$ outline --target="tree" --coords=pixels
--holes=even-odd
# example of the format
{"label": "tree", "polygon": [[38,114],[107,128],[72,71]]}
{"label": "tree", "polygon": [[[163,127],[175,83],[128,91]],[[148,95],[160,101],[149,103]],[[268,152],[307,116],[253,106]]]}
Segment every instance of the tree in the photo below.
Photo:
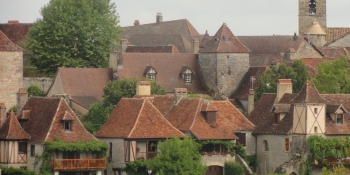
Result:
{"label": "tree", "polygon": [[320,93],[350,93],[350,64],[345,56],[343,56],[339,59],[337,59],[333,61],[325,62],[320,63],[317,67],[318,74],[312,79],[313,82],[317,88]]}
{"label": "tree", "polygon": [[235,162],[225,162],[224,166],[225,172],[224,170],[225,174],[226,175],[244,175],[244,169],[239,163]]}
{"label": "tree", "polygon": [[259,79],[259,84],[255,94],[255,99],[259,99],[264,93],[276,93],[277,91],[277,85],[278,79],[291,79],[293,84],[293,92],[299,92],[309,77],[308,72],[304,63],[303,64],[301,60],[294,60],[291,66],[287,66],[283,63],[278,65],[273,66],[265,71]]}
{"label": "tree", "polygon": [[206,171],[206,167],[202,163],[202,158],[198,150],[199,146],[195,141],[188,137],[186,137],[182,140],[177,137],[174,137],[163,142],[159,142],[157,150],[157,156],[153,159],[148,160],[148,166],[153,170],[161,175],[169,175],[167,174],[176,175],[203,175]]}
{"label": "tree", "polygon": [[39,88],[40,87],[36,85],[32,85],[27,88],[28,96],[45,96],[45,93]]}
{"label": "tree", "polygon": [[112,105],[104,106],[101,102],[97,102],[97,103],[92,104],[90,108],[89,109],[87,116],[84,118],[83,122],[85,127],[90,133],[94,133],[98,131],[105,122],[112,111],[113,110],[113,106]]}
{"label": "tree", "polygon": [[66,67],[108,67],[108,56],[113,46],[117,45],[118,39],[118,35],[121,30],[119,24],[119,17],[116,11],[116,6],[108,0],[52,0],[40,10],[43,19],[38,19],[29,30],[25,43],[29,58],[32,64],[36,66],[41,71],[50,74],[56,73],[57,67],[65,66]]}
{"label": "tree", "polygon": [[[104,91],[104,99],[103,101],[104,105],[116,105],[120,99],[124,97],[127,98],[132,98],[136,93],[136,85],[139,80],[140,79],[134,78],[127,79],[123,78],[125,79],[120,79],[115,81],[109,82],[105,88],[103,89]],[[156,81],[152,80],[151,83],[151,94],[153,95],[155,94],[162,95],[166,94],[165,91]],[[146,80],[144,78],[144,81],[149,81],[148,79]]]}

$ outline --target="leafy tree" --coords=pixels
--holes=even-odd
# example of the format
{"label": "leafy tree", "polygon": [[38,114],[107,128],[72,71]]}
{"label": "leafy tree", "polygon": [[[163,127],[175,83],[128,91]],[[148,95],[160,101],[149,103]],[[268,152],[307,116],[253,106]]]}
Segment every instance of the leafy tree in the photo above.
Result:
{"label": "leafy tree", "polygon": [[224,166],[225,172],[224,170],[225,174],[226,175],[244,175],[244,169],[239,163],[233,162],[225,162]]}
{"label": "leafy tree", "polygon": [[127,164],[126,165],[122,170],[126,172],[129,175],[149,175],[147,169],[148,171],[148,167],[147,165],[148,161],[140,160],[137,160],[130,162]]}
{"label": "leafy tree", "polygon": [[304,63],[303,64],[301,60],[294,60],[291,66],[287,66],[283,63],[278,65],[273,66],[265,71],[259,79],[259,84],[257,89],[256,90],[255,98],[258,99],[262,96],[263,93],[276,93],[277,91],[277,85],[278,79],[292,79],[293,87],[293,92],[299,92],[305,83],[305,82],[309,77],[308,72]]}
{"label": "leafy tree", "polygon": [[32,85],[27,88],[28,96],[45,96],[45,93],[39,88],[40,87],[36,85]]}
{"label": "leafy tree", "polygon": [[113,106],[109,105],[110,106],[104,106],[101,102],[97,102],[97,103],[92,104],[89,110],[87,115],[84,119],[83,122],[86,127],[86,128],[90,133],[94,133],[98,131],[103,124],[104,124],[107,119],[109,115],[112,111],[113,110]]}
{"label": "leafy tree", "polygon": [[320,93],[350,93],[350,64],[345,56],[343,56],[339,59],[337,59],[333,61],[320,63],[317,67],[318,74],[313,78],[313,82],[317,88]]}
{"label": "leafy tree", "polygon": [[148,164],[150,168],[161,175],[169,174],[174,175],[200,175],[204,174],[206,170],[206,166],[201,163],[202,159],[198,149],[199,145],[195,141],[188,137],[186,137],[182,140],[177,137],[158,143],[157,156],[153,159],[148,160]]}
{"label": "leafy tree", "polygon": [[37,67],[40,71],[52,74],[56,72],[57,68],[62,66],[71,67],[108,67],[108,56],[113,46],[117,44],[118,38],[118,34],[121,30],[119,24],[119,17],[116,11],[116,5],[108,0],[52,0],[40,10],[43,19],[38,19],[30,29],[27,36],[25,43],[31,63]]}
{"label": "leafy tree", "polygon": [[[107,86],[103,89],[104,91],[104,105],[116,105],[120,99],[124,97],[127,98],[132,98],[136,93],[136,86],[138,81],[140,81],[139,79],[135,78],[131,78],[129,79],[121,79],[111,82],[109,82]],[[151,81],[151,93],[152,95],[156,94],[163,95],[161,94],[166,94],[164,89],[155,81]],[[149,81],[148,78],[147,80],[143,80],[145,81]]]}

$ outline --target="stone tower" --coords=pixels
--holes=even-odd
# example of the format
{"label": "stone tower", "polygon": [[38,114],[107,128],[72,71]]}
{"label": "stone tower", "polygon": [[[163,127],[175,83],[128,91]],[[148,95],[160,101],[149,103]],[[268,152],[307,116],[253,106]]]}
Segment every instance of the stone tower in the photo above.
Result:
{"label": "stone tower", "polygon": [[306,31],[313,23],[314,22],[318,22],[319,24],[322,28],[325,33],[326,31],[327,24],[326,19],[326,0],[299,0],[299,35],[307,34]]}
{"label": "stone tower", "polygon": [[250,50],[246,47],[234,36],[229,28],[224,23],[213,37],[205,43],[206,44],[201,43],[201,47],[199,51],[199,61],[200,71],[207,87],[209,89],[215,90],[216,97],[223,98],[229,97],[237,88],[246,72],[247,72],[250,66],[249,63],[249,56]]}

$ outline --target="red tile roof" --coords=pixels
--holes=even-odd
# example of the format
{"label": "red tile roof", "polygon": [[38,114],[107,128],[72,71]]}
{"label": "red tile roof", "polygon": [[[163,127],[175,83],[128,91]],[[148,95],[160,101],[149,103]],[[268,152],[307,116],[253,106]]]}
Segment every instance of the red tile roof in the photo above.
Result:
{"label": "red tile roof", "polygon": [[125,51],[125,52],[130,53],[179,53],[178,49],[174,46],[128,46]]}
{"label": "red tile roof", "polygon": [[203,48],[200,48],[199,53],[247,53],[252,52],[236,38],[231,31],[226,25],[225,23],[224,23],[217,32],[212,38],[212,39],[207,42],[206,43]]}
{"label": "red tile roof", "polygon": [[22,48],[15,44],[9,39],[8,38],[1,30],[0,32],[0,51],[15,51],[22,52],[23,50]]}
{"label": "red tile roof", "polygon": [[19,45],[21,41],[23,41],[25,38],[28,32],[30,27],[32,27],[33,24],[31,23],[10,23],[10,20],[9,23],[4,23],[0,24],[0,30],[13,42],[17,45]]}
{"label": "red tile roof", "polygon": [[306,82],[305,84],[298,94],[293,100],[293,103],[325,103],[325,99],[322,98],[319,93],[314,84],[310,82]]}
{"label": "red tile roof", "polygon": [[322,49],[321,47],[322,54],[323,52],[325,56],[323,57],[328,58],[336,59],[339,58],[343,55],[344,55],[349,57],[350,55],[347,54],[349,54],[347,49],[345,48],[335,48],[323,47]]}
{"label": "red tile roof", "polygon": [[26,140],[30,139],[30,135],[23,130],[15,115],[13,111],[11,111],[10,115],[7,119],[3,125],[0,130],[0,140]]}
{"label": "red tile roof", "polygon": [[327,44],[328,44],[344,36],[350,32],[350,28],[327,28],[326,34],[327,36]]}
{"label": "red tile roof", "polygon": [[170,124],[160,112],[152,103],[152,99],[148,98],[135,98],[131,99],[126,98],[122,98],[118,103],[111,114],[108,118],[106,122],[96,134],[96,137],[119,138],[131,139],[154,138],[170,138],[175,135],[179,137],[184,137],[185,135],[180,131]]}

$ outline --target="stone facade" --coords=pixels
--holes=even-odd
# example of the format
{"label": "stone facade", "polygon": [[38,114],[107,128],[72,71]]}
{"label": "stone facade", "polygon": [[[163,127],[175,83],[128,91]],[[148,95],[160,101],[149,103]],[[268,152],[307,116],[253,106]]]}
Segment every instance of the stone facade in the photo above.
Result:
{"label": "stone facade", "polygon": [[[125,164],[124,157],[125,159],[124,146],[124,139],[108,138],[97,138],[101,141],[105,142],[109,145],[112,144],[112,157],[110,157],[110,150],[107,151],[107,159],[109,162],[108,161],[107,170],[107,174],[111,174],[115,173],[115,168],[119,169],[124,167],[126,163]],[[116,172],[116,175],[126,175],[125,171],[120,174],[117,173],[119,172]],[[108,160],[112,160],[110,161]]]}
{"label": "stone facade", "polygon": [[245,150],[246,148],[246,154],[248,155],[252,155],[256,154],[256,137],[252,135],[252,131],[245,131],[246,135],[246,145]]}
{"label": "stone facade", "polygon": [[0,101],[5,103],[7,109],[9,109],[16,105],[16,93],[18,92],[19,88],[22,88],[23,84],[23,52],[21,51],[1,51],[0,54]]}
{"label": "stone facade", "polygon": [[23,87],[27,89],[29,87],[32,85],[36,85],[43,90],[45,91],[43,92],[47,92],[47,91],[50,87],[52,83],[53,79],[54,78],[48,77],[24,77],[23,80]]}
{"label": "stone facade", "polygon": [[248,70],[250,66],[249,63],[249,53],[199,53],[199,60],[200,70],[206,85],[208,89],[213,89],[216,93],[215,92],[216,97],[227,97],[231,96],[233,92],[237,89],[241,81],[245,74]]}
{"label": "stone facade", "polygon": [[313,22],[317,21],[321,26],[324,31],[326,31],[327,26],[326,11],[326,0],[317,0],[316,3],[316,13],[314,14],[310,14],[309,8],[310,10],[309,4],[310,0],[299,0],[299,35],[301,35],[305,34],[304,32],[311,26]]}

